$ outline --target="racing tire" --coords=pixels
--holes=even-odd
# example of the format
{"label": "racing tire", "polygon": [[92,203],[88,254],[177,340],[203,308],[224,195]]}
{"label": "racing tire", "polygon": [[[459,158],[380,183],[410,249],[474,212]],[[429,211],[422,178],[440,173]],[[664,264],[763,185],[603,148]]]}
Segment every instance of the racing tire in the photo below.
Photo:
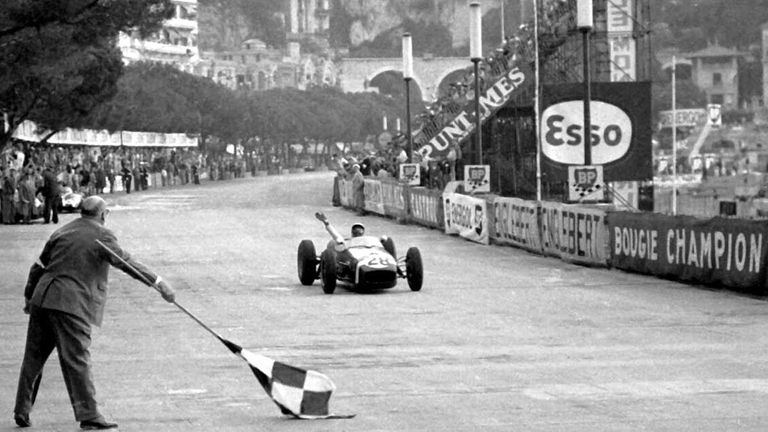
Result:
{"label": "racing tire", "polygon": [[393,239],[387,236],[384,236],[381,241],[384,248],[393,258],[397,259],[396,250],[396,248]]}
{"label": "racing tire", "polygon": [[311,286],[317,277],[317,257],[315,247],[311,240],[302,240],[298,246],[297,260],[298,276],[301,283],[306,286]]}
{"label": "racing tire", "polygon": [[335,290],[337,281],[336,268],[336,260],[335,255],[332,250],[328,249],[322,253],[321,258],[320,272],[322,289],[325,294],[332,294]]}
{"label": "racing tire", "polygon": [[423,265],[419,249],[415,247],[412,247],[407,250],[405,262],[406,262],[406,278],[411,291],[420,291],[423,283]]}

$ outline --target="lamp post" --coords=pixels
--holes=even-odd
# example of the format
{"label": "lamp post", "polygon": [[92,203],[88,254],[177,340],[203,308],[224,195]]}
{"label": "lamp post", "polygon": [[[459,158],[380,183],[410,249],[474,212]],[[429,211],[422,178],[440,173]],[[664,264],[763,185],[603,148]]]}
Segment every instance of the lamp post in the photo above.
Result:
{"label": "lamp post", "polygon": [[410,82],[413,77],[413,66],[412,43],[412,38],[410,33],[404,33],[402,36],[402,49],[403,71],[403,77],[405,82],[406,106],[406,125],[407,147],[407,161],[409,164],[412,160],[412,154],[413,150],[412,145],[411,120],[410,107]]}
{"label": "lamp post", "polygon": [[501,43],[503,44],[506,38],[505,33],[505,31],[504,0],[499,0],[500,6],[500,15],[501,37]]}
{"label": "lamp post", "polygon": [[481,165],[483,160],[482,149],[481,112],[480,111],[479,64],[482,59],[482,37],[481,8],[480,3],[475,1],[470,4],[470,58],[474,66],[474,94],[475,116],[475,130],[477,157],[477,163]]}
{"label": "lamp post", "polygon": [[676,131],[677,127],[676,116],[676,57],[672,56],[672,73],[671,77],[672,95],[672,214],[677,216],[677,162]]}
{"label": "lamp post", "polygon": [[584,115],[584,157],[585,165],[592,165],[591,142],[591,114],[590,110],[591,98],[591,87],[590,66],[589,62],[590,56],[590,34],[593,27],[593,9],[592,0],[577,0],[577,27],[582,31],[583,37],[583,69],[584,91]]}

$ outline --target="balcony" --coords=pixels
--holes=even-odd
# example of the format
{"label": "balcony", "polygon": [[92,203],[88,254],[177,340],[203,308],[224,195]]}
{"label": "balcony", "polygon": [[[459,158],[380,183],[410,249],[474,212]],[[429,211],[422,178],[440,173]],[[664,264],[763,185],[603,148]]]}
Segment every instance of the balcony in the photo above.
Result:
{"label": "balcony", "polygon": [[142,50],[150,52],[183,56],[192,55],[196,54],[198,50],[196,46],[186,45],[174,45],[160,42],[150,41],[144,41],[140,43]]}
{"label": "balcony", "polygon": [[164,27],[181,29],[192,30],[198,30],[198,24],[196,19],[192,19],[171,18],[173,19],[168,20],[163,23]]}

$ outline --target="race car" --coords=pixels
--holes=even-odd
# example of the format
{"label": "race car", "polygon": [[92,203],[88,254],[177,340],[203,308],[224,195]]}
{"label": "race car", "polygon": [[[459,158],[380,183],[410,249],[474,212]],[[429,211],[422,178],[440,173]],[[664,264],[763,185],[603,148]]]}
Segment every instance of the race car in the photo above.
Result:
{"label": "race car", "polygon": [[418,291],[422,288],[423,278],[423,269],[420,251],[415,247],[410,247],[404,257],[396,258],[394,241],[387,237],[360,236],[345,240],[346,249],[337,252],[335,241],[330,242],[318,257],[314,243],[310,240],[301,240],[298,249],[298,275],[301,283],[306,286],[310,286],[319,278],[325,294],[332,294],[338,285],[355,291],[368,291],[388,289],[396,286],[398,278],[405,278],[411,291]]}
{"label": "race car", "polygon": [[65,212],[70,213],[79,211],[80,206],[84,198],[83,194],[74,192],[70,187],[63,187],[61,191],[61,195],[59,212]]}

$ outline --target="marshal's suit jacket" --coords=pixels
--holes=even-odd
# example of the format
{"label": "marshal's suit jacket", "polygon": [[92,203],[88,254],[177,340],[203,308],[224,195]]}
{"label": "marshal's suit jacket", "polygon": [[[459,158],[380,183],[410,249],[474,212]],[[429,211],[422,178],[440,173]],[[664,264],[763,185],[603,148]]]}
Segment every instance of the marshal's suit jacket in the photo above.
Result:
{"label": "marshal's suit jacket", "polygon": [[[136,279],[153,283],[157,282],[158,276],[143,265],[131,259],[130,255],[120,248],[113,232],[94,219],[81,217],[69,223],[53,233],[44,248],[38,261],[31,268],[25,291],[25,298],[33,305],[43,308],[61,311],[77,316],[96,326],[101,326],[107,294],[108,271],[110,265],[115,266]],[[139,274],[133,271],[95,241],[99,240],[136,269]]]}

